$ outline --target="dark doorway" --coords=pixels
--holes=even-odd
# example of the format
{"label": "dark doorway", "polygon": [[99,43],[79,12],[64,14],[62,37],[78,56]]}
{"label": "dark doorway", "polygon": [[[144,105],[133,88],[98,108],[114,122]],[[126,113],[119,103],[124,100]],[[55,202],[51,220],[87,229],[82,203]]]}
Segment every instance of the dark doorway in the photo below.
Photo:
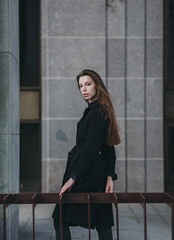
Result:
{"label": "dark doorway", "polygon": [[40,53],[40,1],[32,0],[19,0],[19,24],[20,46],[20,191],[22,192],[41,191],[41,94]]}
{"label": "dark doorway", "polygon": [[164,159],[165,179],[165,191],[169,192],[174,191],[174,0],[164,0],[164,46],[163,44],[164,50],[164,83],[163,87],[164,91]]}

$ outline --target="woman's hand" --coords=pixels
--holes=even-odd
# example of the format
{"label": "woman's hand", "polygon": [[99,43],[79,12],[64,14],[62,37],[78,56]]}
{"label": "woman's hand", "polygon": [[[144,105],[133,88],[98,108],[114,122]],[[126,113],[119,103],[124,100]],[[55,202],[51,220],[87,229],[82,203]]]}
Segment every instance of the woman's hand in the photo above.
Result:
{"label": "woman's hand", "polygon": [[74,186],[75,180],[71,178],[63,185],[63,188],[62,186],[61,190],[59,194],[60,197],[67,189],[68,192],[71,191],[73,184]]}
{"label": "woman's hand", "polygon": [[113,181],[111,176],[108,176],[107,179],[106,187],[105,192],[108,193],[113,193]]}

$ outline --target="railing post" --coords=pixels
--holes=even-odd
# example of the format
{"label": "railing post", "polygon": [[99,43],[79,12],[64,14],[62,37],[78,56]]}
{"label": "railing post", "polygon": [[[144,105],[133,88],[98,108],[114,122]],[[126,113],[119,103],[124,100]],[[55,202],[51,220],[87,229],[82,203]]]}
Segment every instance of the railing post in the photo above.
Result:
{"label": "railing post", "polygon": [[171,226],[172,240],[174,240],[174,197],[168,193],[165,194],[171,199],[171,203],[166,204],[171,208]]}
{"label": "railing post", "polygon": [[172,217],[171,223],[172,221],[172,240],[174,240],[174,202],[173,200],[172,207],[172,216],[171,219]]}
{"label": "railing post", "polygon": [[119,220],[118,207],[118,199],[116,193],[114,193],[115,200],[114,204],[116,208],[116,221],[117,235],[117,240],[119,240]]}
{"label": "railing post", "polygon": [[6,204],[3,204],[3,232],[4,230],[3,235],[3,239],[6,240]]}
{"label": "railing post", "polygon": [[90,224],[91,226],[90,221],[90,195],[88,192],[88,221],[89,235],[89,240],[91,240],[91,235]]}
{"label": "railing post", "polygon": [[4,234],[3,235],[3,239],[6,240],[6,209],[8,205],[8,204],[5,203],[6,198],[10,195],[8,193],[3,199],[3,228]]}
{"label": "railing post", "polygon": [[32,198],[32,214],[33,228],[33,240],[35,240],[35,208],[37,204],[35,204],[35,199],[37,195],[38,194],[34,194],[34,196]]}
{"label": "railing post", "polygon": [[142,196],[143,202],[142,201],[141,205],[144,210],[144,240],[147,240],[147,221],[146,206],[146,200],[145,196],[141,193],[140,192],[141,198]]}
{"label": "railing post", "polygon": [[61,195],[60,198],[60,204],[59,202],[60,206],[59,204],[60,212],[60,217],[59,215],[60,219],[60,240],[63,240],[62,225],[62,196],[64,195]]}

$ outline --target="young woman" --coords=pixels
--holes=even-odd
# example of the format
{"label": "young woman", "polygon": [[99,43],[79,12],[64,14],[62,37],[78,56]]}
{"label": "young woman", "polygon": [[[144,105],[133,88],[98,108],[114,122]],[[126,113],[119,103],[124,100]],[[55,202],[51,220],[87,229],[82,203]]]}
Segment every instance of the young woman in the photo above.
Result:
{"label": "young woman", "polygon": [[[68,154],[67,164],[63,180],[62,187],[59,194],[60,196],[65,192],[100,192],[113,193],[113,180],[117,179],[117,176],[115,172],[115,164],[116,158],[114,146],[120,143],[119,131],[114,112],[114,109],[108,92],[99,75],[94,71],[86,69],[81,72],[77,77],[77,81],[79,89],[84,99],[88,104],[88,108],[86,108],[82,117],[77,124],[76,145]],[[113,221],[112,204],[93,204],[91,207],[91,228],[96,228],[100,240],[113,240],[111,227],[114,225]],[[64,204],[62,208],[63,234],[63,240],[70,240],[71,238],[69,226],[80,226],[88,228],[88,213],[86,204]],[[60,235],[59,220],[59,207],[57,204],[53,212],[54,224],[56,231],[56,239],[58,240]]]}

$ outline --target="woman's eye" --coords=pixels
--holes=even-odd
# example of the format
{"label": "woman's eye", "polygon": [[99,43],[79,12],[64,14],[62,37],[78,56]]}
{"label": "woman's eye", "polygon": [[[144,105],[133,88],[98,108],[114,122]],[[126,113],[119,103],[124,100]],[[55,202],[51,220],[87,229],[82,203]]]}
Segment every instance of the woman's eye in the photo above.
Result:
{"label": "woman's eye", "polygon": [[86,85],[90,86],[92,84],[89,83]]}

